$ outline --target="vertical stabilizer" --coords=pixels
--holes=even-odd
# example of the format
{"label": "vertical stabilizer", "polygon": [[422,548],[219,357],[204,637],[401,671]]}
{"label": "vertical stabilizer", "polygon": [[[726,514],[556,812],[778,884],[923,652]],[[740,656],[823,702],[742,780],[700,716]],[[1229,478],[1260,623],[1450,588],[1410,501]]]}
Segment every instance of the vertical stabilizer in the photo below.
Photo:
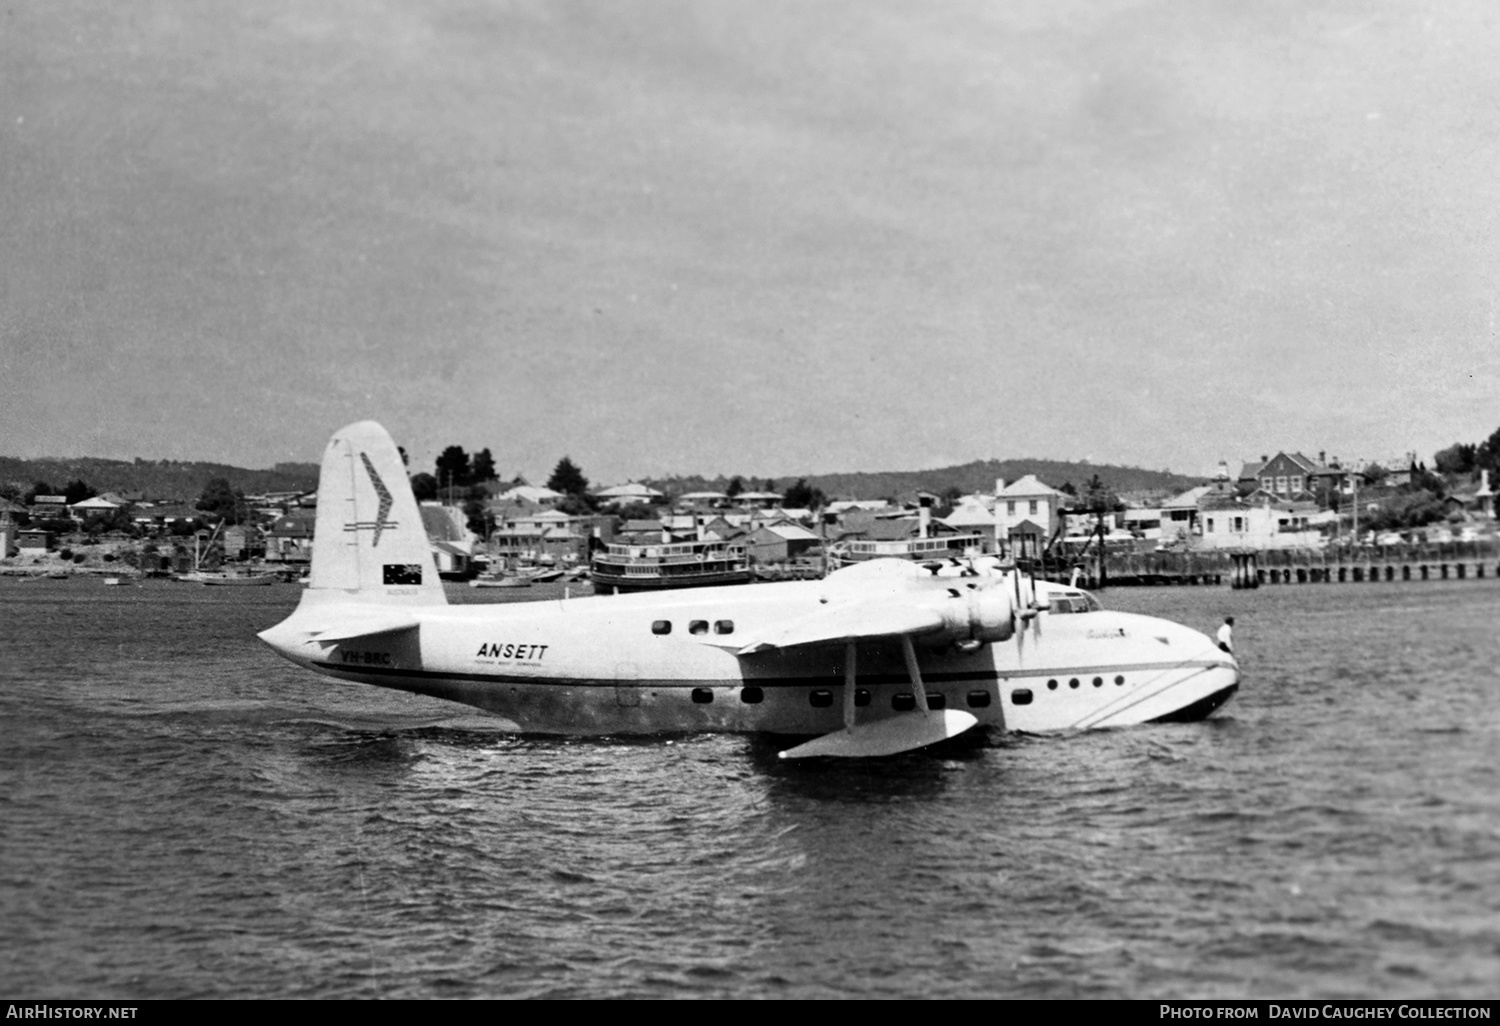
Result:
{"label": "vertical stabilizer", "polygon": [[320,471],[316,522],[308,597],[352,599],[387,605],[441,604],[446,602],[423,523],[399,451],[384,428],[371,420],[350,425],[335,433],[325,450]]}

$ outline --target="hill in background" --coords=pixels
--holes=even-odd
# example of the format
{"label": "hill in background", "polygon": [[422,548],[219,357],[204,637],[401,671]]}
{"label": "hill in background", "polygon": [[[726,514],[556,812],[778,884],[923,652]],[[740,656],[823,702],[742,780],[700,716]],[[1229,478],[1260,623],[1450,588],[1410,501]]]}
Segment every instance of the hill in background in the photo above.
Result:
{"label": "hill in background", "polygon": [[[132,462],[87,457],[30,459],[0,457],[0,485],[13,484],[24,492],[40,479],[61,490],[72,480],[82,480],[100,492],[135,492],[151,499],[194,501],[211,478],[225,477],[234,488],[248,494],[276,491],[311,491],[317,487],[318,465],[311,463],[280,463],[269,469],[251,470],[217,463],[138,459]],[[992,492],[997,478],[1014,481],[1029,473],[1055,488],[1070,482],[1080,493],[1095,473],[1116,494],[1155,490],[1177,493],[1200,483],[1197,479],[1164,471],[1086,463],[1023,459],[981,461],[930,470],[805,475],[808,483],[832,499],[910,499],[920,490],[940,495],[952,487],[963,493]],[[726,491],[730,478],[674,477],[645,482],[673,496],[694,491]],[[776,491],[785,491],[804,474],[773,478]],[[745,490],[760,490],[765,478],[743,478]]]}
{"label": "hill in background", "polygon": [[[1202,483],[1196,478],[1164,471],[1086,463],[1029,459],[979,461],[929,470],[805,475],[808,484],[832,499],[906,499],[921,491],[940,495],[953,486],[963,493],[992,493],[997,479],[1013,482],[1029,473],[1055,488],[1070,482],[1079,493],[1095,474],[1116,494],[1143,491],[1163,491],[1175,494]],[[725,491],[730,479],[722,476],[712,479],[696,476],[654,480],[647,483],[671,495],[695,491]],[[785,491],[803,474],[773,479],[776,491]],[[765,479],[747,477],[742,479],[746,490],[759,490]]]}
{"label": "hill in background", "polygon": [[155,461],[138,459],[132,462],[88,457],[23,459],[0,456],[0,484],[14,484],[24,491],[38,481],[44,481],[60,491],[72,480],[82,480],[99,492],[135,492],[154,500],[190,501],[198,498],[209,480],[216,477],[226,478],[233,487],[249,495],[275,491],[310,491],[317,487],[319,465],[308,463],[280,463],[270,469],[252,470],[209,462]]}

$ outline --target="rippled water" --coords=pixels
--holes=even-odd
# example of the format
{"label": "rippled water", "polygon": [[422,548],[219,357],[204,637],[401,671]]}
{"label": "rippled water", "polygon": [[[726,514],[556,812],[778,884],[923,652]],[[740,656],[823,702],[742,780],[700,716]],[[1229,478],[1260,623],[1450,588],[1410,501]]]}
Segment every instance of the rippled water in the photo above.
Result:
{"label": "rippled water", "polygon": [[1237,699],[1210,722],[1049,737],[993,737],[964,751],[860,763],[780,764],[770,741],[728,736],[577,742],[510,738],[475,711],[306,675],[254,640],[296,602],[296,588],[225,590],[165,584],[118,590],[89,581],[0,582],[0,990],[24,997],[625,997],[1495,997],[1500,981],[1500,581],[1108,591],[1106,605],[1168,616],[1210,631],[1229,612],[1247,679]]}

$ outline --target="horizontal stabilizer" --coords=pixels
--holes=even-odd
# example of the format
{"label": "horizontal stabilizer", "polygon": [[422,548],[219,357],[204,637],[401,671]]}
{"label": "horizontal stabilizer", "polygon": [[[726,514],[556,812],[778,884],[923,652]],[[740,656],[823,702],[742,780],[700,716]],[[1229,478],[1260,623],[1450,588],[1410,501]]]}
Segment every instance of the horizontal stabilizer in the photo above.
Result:
{"label": "horizontal stabilizer", "polygon": [[419,627],[419,620],[408,614],[394,614],[389,616],[352,618],[340,626],[322,630],[314,630],[309,632],[313,641],[329,644],[348,641],[365,637],[407,631]]}
{"label": "horizontal stabilizer", "polygon": [[900,635],[921,635],[941,629],[945,624],[941,613],[935,609],[916,604],[905,598],[882,598],[877,600],[854,602],[837,606],[766,633],[739,648],[739,655],[748,655],[767,650],[803,645],[839,643]]}
{"label": "horizontal stabilizer", "polygon": [[887,756],[924,747],[956,736],[977,725],[978,719],[964,710],[932,710],[927,716],[919,712],[911,712],[873,722],[858,724],[826,735],[779,753],[779,758],[839,757],[850,758]]}

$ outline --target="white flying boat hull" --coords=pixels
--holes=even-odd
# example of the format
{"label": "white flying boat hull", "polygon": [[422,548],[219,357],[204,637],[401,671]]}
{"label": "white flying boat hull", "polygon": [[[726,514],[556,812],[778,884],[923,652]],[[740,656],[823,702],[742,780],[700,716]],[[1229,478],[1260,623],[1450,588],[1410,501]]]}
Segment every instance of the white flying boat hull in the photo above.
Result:
{"label": "white flying boat hull", "polygon": [[484,709],[516,732],[567,735],[764,732],[795,736],[826,735],[827,754],[886,754],[888,733],[899,751],[940,740],[962,724],[1039,733],[1206,717],[1233,694],[1239,683],[1238,665],[1204,634],[1170,621],[1104,610],[1058,614],[1038,610],[1058,587],[1008,576],[937,577],[906,561],[874,561],[819,580],[499,605],[447,606],[397,450],[382,428],[365,421],[334,435],[323,463],[311,581],[296,612],[259,636],[287,659],[330,677],[436,697]]}

